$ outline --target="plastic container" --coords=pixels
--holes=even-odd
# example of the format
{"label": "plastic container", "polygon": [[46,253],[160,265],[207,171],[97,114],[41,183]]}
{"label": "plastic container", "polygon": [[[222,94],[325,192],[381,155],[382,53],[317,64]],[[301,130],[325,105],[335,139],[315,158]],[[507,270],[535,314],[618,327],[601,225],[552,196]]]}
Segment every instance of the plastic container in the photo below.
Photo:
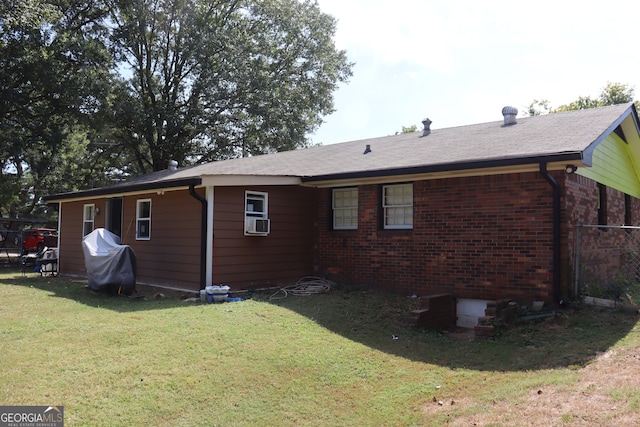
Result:
{"label": "plastic container", "polygon": [[213,294],[213,301],[216,302],[224,302],[227,300],[228,296],[228,294]]}
{"label": "plastic container", "polygon": [[206,289],[206,293],[209,294],[228,294],[228,293],[231,287],[223,285],[219,286],[213,285],[215,286],[207,286]]}
{"label": "plastic container", "polygon": [[206,299],[208,303],[220,302],[224,302],[227,300],[228,294],[215,294],[207,293],[206,295]]}

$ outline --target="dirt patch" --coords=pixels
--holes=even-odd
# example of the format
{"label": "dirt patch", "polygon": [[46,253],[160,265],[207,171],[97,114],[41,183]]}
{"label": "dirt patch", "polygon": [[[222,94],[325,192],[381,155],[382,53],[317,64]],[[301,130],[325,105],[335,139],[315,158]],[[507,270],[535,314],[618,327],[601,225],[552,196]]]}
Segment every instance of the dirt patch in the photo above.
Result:
{"label": "dirt patch", "polygon": [[191,298],[199,299],[199,291],[184,290],[152,286],[153,285],[136,284],[136,292],[133,296],[143,296],[148,299],[163,299],[165,298],[183,300]]}
{"label": "dirt patch", "polygon": [[472,341],[476,338],[474,329],[470,328],[455,328],[454,330],[444,333],[444,337],[445,336],[449,338],[463,340],[468,341]]}
{"label": "dirt patch", "polygon": [[[442,415],[444,410],[449,417],[448,424],[454,426],[481,426],[490,425],[513,426],[589,426],[612,425],[625,426],[640,425],[640,415],[638,391],[640,368],[640,347],[635,348],[612,350],[600,355],[591,363],[579,371],[579,377],[573,384],[556,387],[552,386],[530,391],[520,399],[507,402],[492,401],[483,413],[477,413],[477,407],[485,404],[473,399],[450,397],[425,405],[424,410],[431,415]],[[473,415],[459,415],[461,408],[475,407]]]}

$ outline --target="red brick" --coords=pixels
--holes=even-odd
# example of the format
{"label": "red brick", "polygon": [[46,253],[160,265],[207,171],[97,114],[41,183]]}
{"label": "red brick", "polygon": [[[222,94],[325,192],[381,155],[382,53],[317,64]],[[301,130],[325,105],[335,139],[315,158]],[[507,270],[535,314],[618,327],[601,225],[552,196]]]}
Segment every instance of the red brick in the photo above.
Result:
{"label": "red brick", "polygon": [[[382,230],[380,224],[380,187],[376,185],[359,185],[359,208],[358,229],[351,231],[331,231],[331,189],[321,189],[316,258],[317,270],[336,280],[350,285],[385,289],[405,294],[427,295],[438,292],[450,293],[459,298],[475,298],[491,300],[512,299],[523,302],[537,300],[553,302],[553,206],[552,189],[539,172],[517,174],[430,180],[413,182],[414,202],[414,230]],[[596,183],[586,178],[558,171],[552,173],[561,188],[561,275],[561,294],[566,295],[572,291],[573,251],[576,222],[592,224],[597,222]],[[610,224],[624,223],[624,194],[609,189],[607,193]],[[620,260],[615,252],[602,251],[599,258]],[[635,212],[640,211],[640,201],[633,199]]]}

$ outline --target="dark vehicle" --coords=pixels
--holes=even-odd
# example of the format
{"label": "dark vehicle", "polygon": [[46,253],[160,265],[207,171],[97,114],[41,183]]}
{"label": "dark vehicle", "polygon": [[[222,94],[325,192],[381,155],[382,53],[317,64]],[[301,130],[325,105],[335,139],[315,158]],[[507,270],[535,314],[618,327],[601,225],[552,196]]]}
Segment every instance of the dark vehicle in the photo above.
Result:
{"label": "dark vehicle", "polygon": [[23,251],[42,251],[44,247],[57,247],[58,239],[58,233],[56,229],[40,228],[28,229],[23,231],[23,240],[22,238]]}

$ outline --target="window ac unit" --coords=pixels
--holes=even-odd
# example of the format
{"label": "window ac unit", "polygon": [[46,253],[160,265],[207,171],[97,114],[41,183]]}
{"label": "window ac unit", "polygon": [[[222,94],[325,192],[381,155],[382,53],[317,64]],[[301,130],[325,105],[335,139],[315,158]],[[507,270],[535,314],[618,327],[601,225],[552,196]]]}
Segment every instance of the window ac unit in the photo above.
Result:
{"label": "window ac unit", "polygon": [[270,230],[270,220],[261,218],[253,218],[249,217],[251,218],[246,218],[245,225],[245,234],[250,234],[265,235],[269,234]]}

